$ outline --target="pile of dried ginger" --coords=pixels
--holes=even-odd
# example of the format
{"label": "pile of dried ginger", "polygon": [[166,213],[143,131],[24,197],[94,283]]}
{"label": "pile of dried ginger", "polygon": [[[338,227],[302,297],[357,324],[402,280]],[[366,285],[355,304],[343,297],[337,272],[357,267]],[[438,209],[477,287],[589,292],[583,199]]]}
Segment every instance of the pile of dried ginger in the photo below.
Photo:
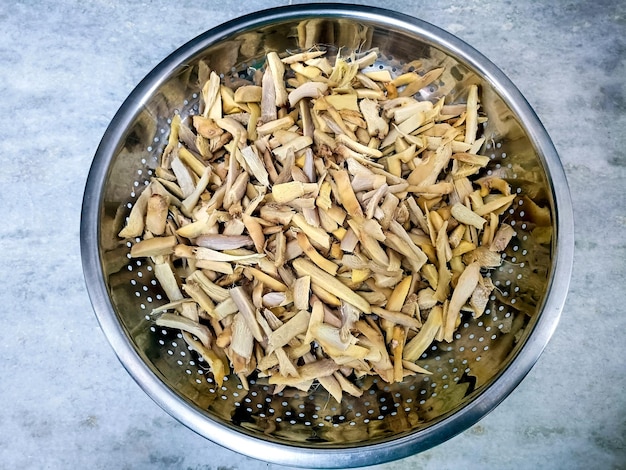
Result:
{"label": "pile of dried ginger", "polygon": [[157,325],[181,330],[186,343],[208,363],[218,385],[232,370],[246,386],[251,373],[275,386],[274,393],[291,386],[306,391],[317,381],[339,402],[344,393],[360,396],[359,378],[374,373],[387,382],[401,382],[406,375],[428,373],[417,362],[433,341],[451,341],[464,311],[478,318],[485,308],[494,287],[486,271],[501,264],[501,254],[515,232],[499,219],[515,197],[506,181],[485,171],[490,158],[478,154],[485,140],[476,136],[485,117],[479,114],[479,89],[470,85],[465,103],[445,104],[445,96],[434,102],[419,99],[419,91],[440,79],[443,69],[407,72],[394,77],[386,70],[367,68],[378,59],[377,51],[331,58],[321,49],[282,57],[270,51],[264,68],[256,73],[254,83],[229,89],[215,72],[202,65],[199,75],[207,79],[202,88],[200,112],[183,120],[174,114],[168,141],[153,179],[135,202],[120,236],[138,239],[131,249],[131,257],[150,257],[156,277],[169,302],[154,310]]}

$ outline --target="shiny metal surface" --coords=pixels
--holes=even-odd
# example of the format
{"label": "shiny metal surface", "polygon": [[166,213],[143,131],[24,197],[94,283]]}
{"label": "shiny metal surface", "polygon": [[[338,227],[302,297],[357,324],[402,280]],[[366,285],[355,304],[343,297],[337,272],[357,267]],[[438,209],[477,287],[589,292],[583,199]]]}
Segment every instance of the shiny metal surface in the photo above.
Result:
{"label": "shiny metal surface", "polygon": [[[83,264],[89,295],[102,328],[123,365],[140,385],[165,411],[198,433],[237,452],[276,463],[322,468],[363,466],[398,459],[441,443],[475,423],[509,394],[530,370],[556,328],[569,284],[573,251],[573,218],[567,183],[553,144],[531,108],[511,82],[483,56],[457,38],[423,21],[381,9],[351,6],[318,4],[269,10],[234,20],[199,36],[170,55],[136,87],[112,121],[95,156],[85,191],[81,228]],[[347,398],[340,405],[329,403],[326,393],[268,395],[268,386],[253,381],[247,394],[234,376],[219,390],[199,362],[175,334],[155,328],[147,315],[151,308],[165,302],[147,263],[126,258],[130,244],[116,236],[141,188],[149,179],[167,139],[168,119],[177,111],[184,117],[198,111],[197,63],[203,59],[224,76],[224,82],[245,80],[268,50],[291,51],[320,44],[351,49],[380,48],[381,61],[375,65],[397,73],[410,60],[422,59],[426,67],[444,64],[448,70],[436,87],[420,92],[425,100],[447,93],[451,100],[461,100],[467,83],[480,83],[483,103],[490,119],[484,131],[489,142],[481,153],[493,157],[489,169],[503,172],[521,196],[508,216],[518,232],[502,267],[491,274],[498,288],[485,317],[463,324],[454,343],[437,345],[423,358],[433,375],[390,386],[373,380],[363,385],[367,391],[361,399]],[[549,215],[538,238],[536,207],[544,207]]]}

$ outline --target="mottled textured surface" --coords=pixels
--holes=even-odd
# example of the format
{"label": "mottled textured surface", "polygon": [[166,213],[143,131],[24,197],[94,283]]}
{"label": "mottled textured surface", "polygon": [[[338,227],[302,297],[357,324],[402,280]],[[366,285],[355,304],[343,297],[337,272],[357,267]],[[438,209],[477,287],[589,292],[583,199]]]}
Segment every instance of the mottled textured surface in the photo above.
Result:
{"label": "mottled textured surface", "polygon": [[[82,194],[91,159],[110,119],[137,82],[172,50],[207,29],[238,15],[287,2],[237,1],[92,1],[34,1],[0,4],[0,202],[3,218],[0,228],[0,293],[3,323],[0,333],[0,400],[0,468],[171,468],[221,470],[281,468],[246,458],[216,446],[178,424],[149,399],[122,368],[98,326],[83,284],[79,248],[79,223]],[[538,113],[560,153],[572,192],[576,229],[576,251],[571,288],[560,326],[535,368],[512,395],[473,428],[430,451],[379,468],[509,468],[626,468],[626,350],[622,336],[626,328],[626,196],[626,6],[617,0],[565,2],[446,0],[434,3],[399,0],[391,6],[453,32],[489,57],[513,80]]]}

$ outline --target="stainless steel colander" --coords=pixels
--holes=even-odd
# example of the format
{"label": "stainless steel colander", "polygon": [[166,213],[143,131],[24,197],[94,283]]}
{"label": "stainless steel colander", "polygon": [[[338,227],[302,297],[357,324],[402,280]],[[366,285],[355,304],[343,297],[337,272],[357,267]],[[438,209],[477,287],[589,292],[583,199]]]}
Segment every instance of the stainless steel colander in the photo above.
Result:
{"label": "stainless steel colander", "polygon": [[[565,178],[557,153],[540,122],[518,90],[492,63],[459,39],[422,21],[382,9],[342,5],[303,5],[270,10],[239,18],[200,35],[170,55],[139,84],[114,117],[95,156],[85,191],[81,228],[83,263],[87,286],[98,320],[123,365],[138,383],[168,413],[203,436],[237,452],[276,463],[314,467],[348,467],[369,465],[401,458],[441,443],[475,423],[508,395],[531,369],[556,327],[569,285],[573,248],[572,208]],[[454,102],[471,82],[480,84],[482,105],[490,118],[484,130],[487,142],[480,153],[492,158],[488,170],[503,173],[518,196],[504,218],[517,230],[500,267],[490,273],[496,288],[482,317],[464,319],[452,343],[434,343],[420,361],[433,375],[419,375],[391,385],[371,377],[360,384],[366,392],[359,398],[345,396],[340,405],[321,388],[308,393],[287,391],[275,395],[263,381],[252,379],[247,391],[233,375],[218,388],[205,364],[175,332],[155,327],[149,311],[167,301],[148,262],[129,258],[130,242],[116,237],[141,189],[149,182],[167,140],[170,117],[179,112],[183,118],[199,111],[198,61],[204,60],[228,82],[245,80],[259,67],[267,51],[296,51],[316,45],[355,50],[377,47],[382,55],[374,67],[400,73],[403,65],[417,58],[432,67],[444,65],[447,71],[434,85],[420,91],[423,99],[435,99],[445,93]]]}

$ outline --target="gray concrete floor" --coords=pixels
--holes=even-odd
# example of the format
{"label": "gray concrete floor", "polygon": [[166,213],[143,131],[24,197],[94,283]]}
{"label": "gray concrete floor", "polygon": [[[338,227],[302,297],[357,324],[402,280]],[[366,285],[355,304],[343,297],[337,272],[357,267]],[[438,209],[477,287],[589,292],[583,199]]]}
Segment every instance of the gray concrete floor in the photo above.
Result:
{"label": "gray concrete floor", "polygon": [[[268,1],[175,2],[37,0],[4,4],[0,8],[0,194],[0,294],[3,323],[0,333],[0,402],[0,468],[172,468],[222,470],[278,468],[217,447],[176,422],[149,399],[122,368],[98,326],[83,283],[79,249],[79,223],[82,193],[93,154],[112,116],[139,80],[171,51],[203,31],[239,15],[288,2]],[[626,190],[626,3],[611,1],[512,1],[443,0],[435,3],[400,0],[386,6],[424,19],[459,36],[487,56],[513,80],[539,115],[560,153],[571,189],[574,206],[576,246],[572,283],[560,325],[537,365],[508,399],[472,428],[434,449],[375,469],[460,468],[520,469],[525,468],[626,468],[626,374],[624,336],[626,329],[625,260]]]}

